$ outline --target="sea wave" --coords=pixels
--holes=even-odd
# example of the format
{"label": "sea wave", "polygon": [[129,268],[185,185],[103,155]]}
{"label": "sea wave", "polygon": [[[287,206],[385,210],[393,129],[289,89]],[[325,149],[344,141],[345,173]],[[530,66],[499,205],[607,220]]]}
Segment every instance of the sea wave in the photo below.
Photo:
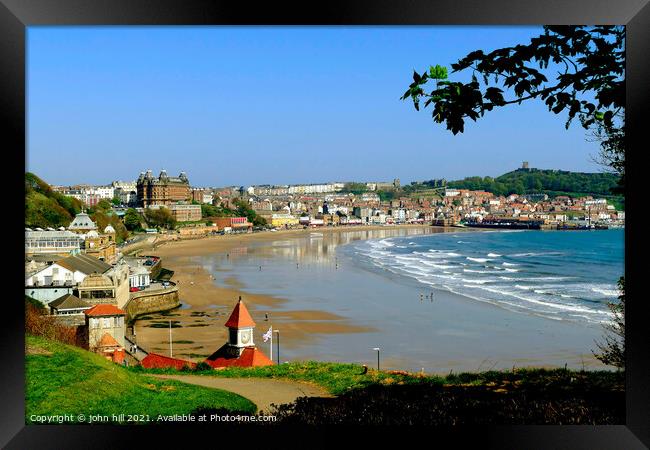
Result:
{"label": "sea wave", "polygon": [[620,290],[602,288],[596,287],[591,287],[592,291],[603,295],[607,297],[618,297],[620,294]]}
{"label": "sea wave", "polygon": [[475,262],[484,263],[491,260],[488,258],[480,258],[466,257],[467,260],[470,260]]}
{"label": "sea wave", "polygon": [[[443,289],[513,310],[555,319],[582,320],[592,323],[601,323],[608,313],[605,303],[608,299],[620,295],[615,285],[601,282],[601,278],[591,278],[591,273],[584,264],[573,264],[566,258],[559,258],[570,254],[577,260],[583,256],[580,250],[559,251],[549,247],[547,243],[538,239],[529,242],[523,234],[521,247],[514,247],[515,237],[499,238],[495,234],[486,239],[485,232],[458,235],[456,239],[442,233],[429,241],[417,241],[420,245],[415,246],[414,241],[400,237],[361,242],[353,245],[361,252],[358,258],[382,271],[404,276],[428,286]],[[500,233],[513,231],[526,233],[526,230],[500,230],[495,232]],[[595,256],[587,256],[584,263],[588,265]],[[568,234],[548,234],[548,236],[561,236],[563,240]],[[530,236],[540,236],[531,231]],[[595,270],[596,277],[601,276]]]}

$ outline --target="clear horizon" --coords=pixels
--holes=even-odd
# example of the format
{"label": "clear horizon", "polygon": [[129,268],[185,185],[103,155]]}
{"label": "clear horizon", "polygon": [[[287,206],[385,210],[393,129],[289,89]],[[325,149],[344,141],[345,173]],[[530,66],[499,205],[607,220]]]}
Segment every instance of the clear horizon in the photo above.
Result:
{"label": "clear horizon", "polygon": [[[465,133],[454,136],[443,125],[433,123],[427,110],[417,112],[409,101],[398,100],[411,82],[413,70],[422,71],[432,64],[449,65],[475,49],[489,50],[525,42],[542,31],[541,27],[418,27],[392,26],[388,27],[29,27],[27,34],[27,169],[53,185],[91,184],[104,185],[116,180],[130,181],[149,168],[156,175],[164,168],[172,176],[184,170],[193,186],[229,186],[273,184],[303,184],[337,181],[390,181],[398,177],[403,184],[437,178],[451,180],[474,176],[497,176],[520,167],[527,160],[532,168],[593,172],[604,171],[592,159],[598,154],[598,143],[588,141],[586,133],[577,122],[565,131],[564,116],[550,113],[541,101],[495,110],[476,122],[467,122]],[[466,79],[470,74],[450,74],[454,79]]]}

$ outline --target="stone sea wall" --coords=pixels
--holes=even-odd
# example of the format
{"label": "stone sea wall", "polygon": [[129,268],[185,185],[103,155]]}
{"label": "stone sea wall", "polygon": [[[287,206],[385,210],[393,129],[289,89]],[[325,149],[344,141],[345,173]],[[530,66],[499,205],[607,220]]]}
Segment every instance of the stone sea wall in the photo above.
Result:
{"label": "stone sea wall", "polygon": [[137,316],[150,313],[166,311],[180,306],[180,303],[177,286],[150,292],[143,291],[131,294],[131,298],[124,308],[127,313],[127,320],[135,319]]}

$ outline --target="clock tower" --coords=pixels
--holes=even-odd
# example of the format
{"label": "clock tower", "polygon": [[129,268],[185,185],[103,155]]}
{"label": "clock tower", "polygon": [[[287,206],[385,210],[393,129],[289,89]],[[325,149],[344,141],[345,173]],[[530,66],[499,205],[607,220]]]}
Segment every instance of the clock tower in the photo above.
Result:
{"label": "clock tower", "polygon": [[239,300],[225,325],[229,329],[228,340],[227,344],[231,353],[234,355],[239,356],[244,348],[249,347],[255,347],[253,340],[253,330],[256,325],[249,313],[240,296]]}
{"label": "clock tower", "polygon": [[253,332],[256,325],[240,297],[225,325],[229,330],[227,342],[204,361],[212,367],[217,368],[228,367],[233,366],[242,367],[265,366],[274,364],[263,352],[256,348],[253,339]]}

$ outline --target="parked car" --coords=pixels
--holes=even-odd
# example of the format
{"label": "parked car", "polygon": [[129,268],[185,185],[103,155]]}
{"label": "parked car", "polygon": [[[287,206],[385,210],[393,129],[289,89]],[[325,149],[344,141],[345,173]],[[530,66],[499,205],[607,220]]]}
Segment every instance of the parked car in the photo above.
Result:
{"label": "parked car", "polygon": [[138,287],[134,287],[136,286],[130,288],[130,292],[137,292],[141,289]]}

